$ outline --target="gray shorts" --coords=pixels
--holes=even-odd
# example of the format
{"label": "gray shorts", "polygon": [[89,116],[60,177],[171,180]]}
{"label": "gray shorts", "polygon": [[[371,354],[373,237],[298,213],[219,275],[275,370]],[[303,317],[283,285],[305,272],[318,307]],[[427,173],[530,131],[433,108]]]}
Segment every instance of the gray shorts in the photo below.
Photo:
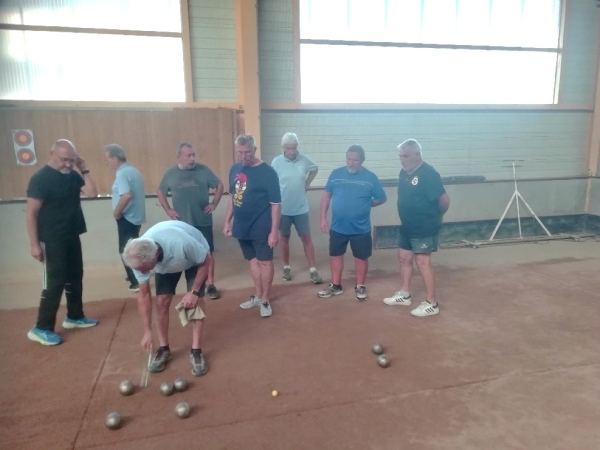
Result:
{"label": "gray shorts", "polygon": [[293,216],[281,215],[280,224],[280,232],[281,236],[288,237],[291,235],[291,227],[293,223],[299,236],[310,235],[309,213],[302,214]]}

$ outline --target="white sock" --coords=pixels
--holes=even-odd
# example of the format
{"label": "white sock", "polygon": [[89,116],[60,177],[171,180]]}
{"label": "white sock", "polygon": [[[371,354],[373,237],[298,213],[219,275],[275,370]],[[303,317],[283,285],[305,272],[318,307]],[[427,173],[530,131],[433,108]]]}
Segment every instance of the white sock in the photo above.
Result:
{"label": "white sock", "polygon": [[405,298],[410,297],[410,292],[404,291],[400,291],[400,295]]}
{"label": "white sock", "polygon": [[284,265],[284,269],[291,269],[291,266],[289,265]]}
{"label": "white sock", "polygon": [[310,270],[310,273],[316,272],[316,268],[314,267],[312,267],[308,270]]}

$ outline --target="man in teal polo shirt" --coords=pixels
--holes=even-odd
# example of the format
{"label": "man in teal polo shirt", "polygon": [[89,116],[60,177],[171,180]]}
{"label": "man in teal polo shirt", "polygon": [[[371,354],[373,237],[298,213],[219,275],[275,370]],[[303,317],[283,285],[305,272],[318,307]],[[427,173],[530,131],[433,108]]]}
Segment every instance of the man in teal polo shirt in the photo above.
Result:
{"label": "man in teal polo shirt", "polygon": [[295,227],[298,235],[303,244],[305,255],[309,264],[310,280],[317,285],[323,282],[315,267],[315,252],[310,232],[309,217],[309,209],[306,192],[318,171],[318,166],[307,156],[299,153],[298,149],[299,141],[295,133],[287,132],[282,139],[283,154],[274,158],[271,164],[277,173],[280,185],[282,204],[281,220],[280,225],[282,259],[284,263],[283,278],[286,282],[292,279],[289,244],[292,223]]}

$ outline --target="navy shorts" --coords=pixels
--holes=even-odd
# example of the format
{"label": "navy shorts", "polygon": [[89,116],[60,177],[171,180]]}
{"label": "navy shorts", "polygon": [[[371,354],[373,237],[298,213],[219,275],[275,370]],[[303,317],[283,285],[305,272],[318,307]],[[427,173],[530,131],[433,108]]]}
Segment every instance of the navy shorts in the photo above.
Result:
{"label": "navy shorts", "polygon": [[214,246],[213,227],[211,226],[196,226],[195,228],[201,232],[207,241],[209,245],[210,251],[212,253],[214,253]]}
{"label": "navy shorts", "polygon": [[[174,273],[167,273],[165,274],[155,273],[155,283],[156,295],[174,295],[176,292],[176,288],[180,279],[182,272],[176,272]],[[190,292],[199,267],[198,264],[186,270],[185,275],[187,286],[187,292]],[[200,297],[204,296],[205,284],[204,282],[199,291],[201,295]]]}
{"label": "navy shorts", "polygon": [[273,250],[268,244],[268,239],[244,240],[238,240],[238,241],[245,259],[248,260],[256,259],[260,261],[273,261]]}
{"label": "navy shorts", "polygon": [[372,255],[372,240],[371,233],[356,235],[346,235],[330,230],[329,254],[333,257],[345,255],[348,242],[350,242],[350,246],[354,257],[359,259],[366,260]]}

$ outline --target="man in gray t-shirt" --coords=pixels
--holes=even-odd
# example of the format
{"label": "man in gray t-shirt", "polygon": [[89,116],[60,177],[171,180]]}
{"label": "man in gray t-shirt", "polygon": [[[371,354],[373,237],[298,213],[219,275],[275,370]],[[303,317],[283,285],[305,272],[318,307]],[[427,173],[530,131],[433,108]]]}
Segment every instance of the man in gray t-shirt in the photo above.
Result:
{"label": "man in gray t-shirt", "polygon": [[[214,246],[212,213],[219,203],[224,190],[223,184],[210,168],[202,164],[196,163],[195,159],[196,155],[192,145],[186,142],[179,144],[177,152],[177,164],[166,171],[163,177],[157,192],[159,201],[166,213],[171,219],[180,220],[198,229],[205,237],[210,247],[211,254],[214,254]],[[219,298],[219,293],[214,284],[214,255],[211,260],[207,282],[208,286],[206,292],[209,298],[214,299]],[[212,202],[209,201],[209,189],[215,190]],[[170,191],[172,197],[173,207],[169,204],[167,196]]]}

